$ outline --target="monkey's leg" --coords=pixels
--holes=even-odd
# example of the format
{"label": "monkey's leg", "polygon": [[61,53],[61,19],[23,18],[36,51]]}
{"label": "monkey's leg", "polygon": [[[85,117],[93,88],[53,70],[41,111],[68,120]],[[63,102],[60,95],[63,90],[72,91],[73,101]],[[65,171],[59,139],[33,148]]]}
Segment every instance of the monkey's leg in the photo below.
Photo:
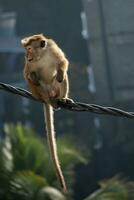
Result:
{"label": "monkey's leg", "polygon": [[59,107],[57,103],[57,100],[60,94],[60,90],[52,89],[49,94],[50,94],[49,97],[50,103],[55,110],[59,109]]}
{"label": "monkey's leg", "polygon": [[69,96],[68,92],[69,94],[69,84],[68,77],[66,74],[66,76],[62,84],[63,84],[63,88],[62,86],[63,89],[61,91],[60,101],[62,101],[66,103],[70,103],[74,102],[71,98],[67,97]]}
{"label": "monkey's leg", "polygon": [[53,98],[52,99],[52,95],[50,99],[51,104],[53,107],[53,108],[57,109],[59,108],[59,104],[58,106],[57,101],[59,100],[65,103],[69,103],[73,102],[73,100],[69,98],[68,99],[69,85],[68,81],[68,77],[66,74],[65,78],[62,83],[59,83],[59,91],[58,89],[56,93],[57,95]]}

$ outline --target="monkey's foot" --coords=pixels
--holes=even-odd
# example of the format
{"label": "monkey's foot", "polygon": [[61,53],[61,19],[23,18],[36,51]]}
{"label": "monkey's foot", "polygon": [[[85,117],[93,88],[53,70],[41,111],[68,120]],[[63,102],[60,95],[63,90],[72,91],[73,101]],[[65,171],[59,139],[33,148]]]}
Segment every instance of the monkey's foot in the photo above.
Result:
{"label": "monkey's foot", "polygon": [[74,101],[72,99],[68,98],[64,98],[60,99],[61,102],[68,103],[73,103]]}
{"label": "monkey's foot", "polygon": [[60,107],[57,102],[57,99],[55,98],[51,98],[49,99],[50,101],[51,106],[55,109],[53,110],[59,110],[60,108]]}
{"label": "monkey's foot", "polygon": [[[51,98],[50,100],[51,104],[55,110],[59,110],[60,108],[60,102],[61,102],[65,103],[70,104],[74,102],[73,100],[69,98],[64,98],[60,99],[56,98],[58,99],[54,98]],[[59,104],[58,102],[59,100]]]}
{"label": "monkey's foot", "polygon": [[60,106],[58,107],[62,107],[65,103],[65,105],[71,107],[69,106],[73,106],[71,105],[74,101],[72,99],[68,98],[63,98],[61,99],[57,99],[57,104]]}

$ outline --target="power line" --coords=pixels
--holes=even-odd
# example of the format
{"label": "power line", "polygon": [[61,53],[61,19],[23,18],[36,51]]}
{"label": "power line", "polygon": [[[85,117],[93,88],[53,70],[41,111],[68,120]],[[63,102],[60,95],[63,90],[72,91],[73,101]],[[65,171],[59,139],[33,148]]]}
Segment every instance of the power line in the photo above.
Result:
{"label": "power line", "polygon": [[[134,118],[134,112],[130,112],[124,111],[123,110],[112,107],[106,107],[94,104],[89,104],[78,102],[74,102],[67,99],[68,100],[60,99],[56,99],[57,103],[60,108],[72,111],[83,112],[90,112],[98,114],[102,114],[115,116],[122,117],[130,118]],[[41,100],[38,100],[34,97],[33,97],[31,93],[24,89],[17,87],[12,86],[8,84],[5,84],[0,82],[0,89],[10,93],[22,96],[26,98],[28,98],[35,101],[43,103]]]}

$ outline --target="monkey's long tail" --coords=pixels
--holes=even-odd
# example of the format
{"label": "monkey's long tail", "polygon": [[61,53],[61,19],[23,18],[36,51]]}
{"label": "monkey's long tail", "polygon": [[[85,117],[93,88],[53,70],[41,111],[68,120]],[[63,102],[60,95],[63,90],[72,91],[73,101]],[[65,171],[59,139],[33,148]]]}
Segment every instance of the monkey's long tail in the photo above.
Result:
{"label": "monkey's long tail", "polygon": [[57,177],[64,192],[68,191],[67,190],[66,185],[63,174],[61,168],[57,152],[57,148],[55,136],[54,123],[54,112],[52,106],[49,104],[43,104],[45,118],[47,135],[48,143],[49,147],[52,160],[52,161],[54,165],[54,169],[55,167]]}

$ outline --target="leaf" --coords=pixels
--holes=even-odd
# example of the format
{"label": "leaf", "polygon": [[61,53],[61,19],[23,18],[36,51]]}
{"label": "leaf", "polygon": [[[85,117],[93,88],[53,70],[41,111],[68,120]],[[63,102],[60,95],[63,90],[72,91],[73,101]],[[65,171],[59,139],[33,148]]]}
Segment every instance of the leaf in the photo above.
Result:
{"label": "leaf", "polygon": [[[32,129],[22,125],[23,124],[19,123],[16,126],[12,124],[6,125],[5,131],[8,133],[11,142],[12,148],[13,159],[14,167],[14,172],[19,171],[25,170],[32,171],[36,174],[40,175],[46,178],[47,182],[51,185],[57,187],[58,185],[57,178],[55,172],[48,149],[48,145],[44,142],[36,135]],[[68,136],[64,136],[57,139],[58,147],[58,153],[61,164],[62,169],[69,188],[69,190],[74,182],[75,175],[74,177],[74,166],[78,163],[82,163],[87,164],[88,160],[87,161],[87,156],[82,156],[84,155],[77,147],[73,137]]]}
{"label": "leaf", "polygon": [[133,194],[132,190],[130,190],[129,182],[127,182],[122,179],[118,176],[116,176],[108,180],[102,181],[100,182],[100,186],[101,188],[93,193],[84,200],[129,200],[133,199]]}
{"label": "leaf", "polygon": [[57,143],[59,156],[61,161],[61,166],[62,164],[63,168],[69,164],[78,164],[76,163],[88,164],[87,153],[84,155],[84,153],[82,151],[78,150],[78,148],[75,141],[75,138],[65,135],[57,139]]}
{"label": "leaf", "polygon": [[58,190],[52,187],[43,187],[45,188],[41,189],[38,195],[38,199],[43,200],[66,200],[65,196]]}
{"label": "leaf", "polygon": [[47,154],[45,153],[46,151],[45,146],[39,138],[35,135],[33,130],[30,128],[23,126],[19,123],[16,126],[12,124],[8,125],[8,130],[10,133],[10,138],[12,145],[13,154],[14,160],[14,170],[25,170],[23,169],[32,170],[39,174],[45,175],[45,169],[46,163],[47,163],[49,158]]}
{"label": "leaf", "polygon": [[12,150],[12,146],[10,138],[8,133],[7,133],[4,140],[2,141],[0,149],[1,157],[2,165],[4,165],[0,167],[4,168],[1,170],[5,170],[9,172],[12,172],[13,168],[13,161]]}
{"label": "leaf", "polygon": [[11,182],[10,183],[10,188],[11,196],[15,198],[15,199],[19,198],[25,200],[23,199],[29,200],[36,199],[37,194],[40,189],[47,185],[47,181],[42,177],[38,175],[31,171],[20,171],[15,174]]}
{"label": "leaf", "polygon": [[0,162],[1,160],[0,165],[0,196],[2,199],[6,199],[8,191],[9,191],[9,183],[12,175],[13,169],[13,160],[12,151],[12,147],[9,135],[8,136],[8,132],[5,137],[0,143]]}

